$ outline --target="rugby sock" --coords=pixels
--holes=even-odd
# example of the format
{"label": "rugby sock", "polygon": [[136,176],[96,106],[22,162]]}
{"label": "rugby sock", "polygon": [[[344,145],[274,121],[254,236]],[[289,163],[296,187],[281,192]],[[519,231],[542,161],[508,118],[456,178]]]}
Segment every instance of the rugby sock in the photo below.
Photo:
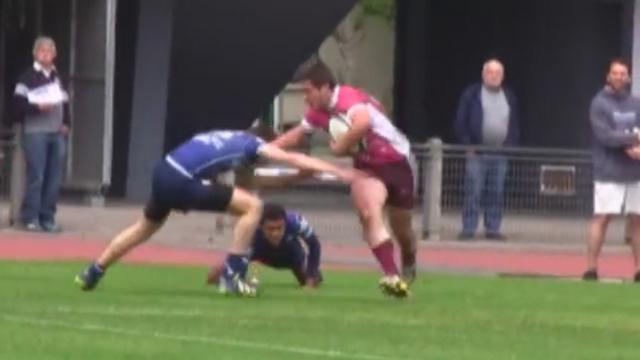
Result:
{"label": "rugby sock", "polygon": [[383,271],[387,275],[398,275],[399,271],[394,258],[394,246],[392,240],[387,240],[382,243],[376,247],[371,249],[377,260],[381,266]]}
{"label": "rugby sock", "polygon": [[[249,261],[248,256],[244,255],[228,254],[226,261],[225,269],[231,269],[233,274],[239,274],[242,279],[246,277],[248,266]],[[225,273],[226,275],[226,270]]]}
{"label": "rugby sock", "polygon": [[105,269],[100,266],[96,263],[95,262],[91,264],[87,270],[87,272],[91,277],[98,278],[102,276],[104,274],[105,270]]}

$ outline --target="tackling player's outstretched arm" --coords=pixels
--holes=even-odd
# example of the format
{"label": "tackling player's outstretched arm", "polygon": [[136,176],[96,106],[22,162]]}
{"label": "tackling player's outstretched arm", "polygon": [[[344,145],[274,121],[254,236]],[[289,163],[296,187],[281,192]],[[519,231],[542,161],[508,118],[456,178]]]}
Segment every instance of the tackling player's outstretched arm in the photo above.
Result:
{"label": "tackling player's outstretched arm", "polygon": [[352,170],[344,169],[333,165],[325,161],[310,157],[303,154],[285,151],[275,146],[269,144],[265,144],[259,147],[258,153],[260,156],[276,162],[285,163],[302,170],[307,170],[319,172],[327,172],[336,176],[341,180],[345,182],[351,182],[356,174]]}
{"label": "tackling player's outstretched arm", "polygon": [[300,145],[300,144],[306,135],[306,131],[303,125],[300,124],[295,127],[287,131],[281,135],[271,142],[271,144],[280,148],[285,149],[292,148]]}
{"label": "tackling player's outstretched arm", "polygon": [[331,142],[330,146],[332,153],[336,156],[342,156],[351,155],[350,150],[362,140],[370,128],[370,120],[369,113],[365,106],[362,106],[355,110],[351,118],[351,126],[348,132],[336,142]]}
{"label": "tackling player's outstretched arm", "polygon": [[266,176],[260,175],[255,175],[252,182],[253,188],[258,189],[264,189],[281,187],[285,187],[287,186],[303,180],[313,175],[313,171],[299,171],[298,173],[289,175]]}

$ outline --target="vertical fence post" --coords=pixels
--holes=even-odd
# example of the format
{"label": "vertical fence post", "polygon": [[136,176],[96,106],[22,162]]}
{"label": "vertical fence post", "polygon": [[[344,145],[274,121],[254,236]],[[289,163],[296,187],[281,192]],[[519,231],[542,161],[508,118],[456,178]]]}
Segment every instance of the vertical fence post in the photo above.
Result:
{"label": "vertical fence post", "polygon": [[26,172],[25,162],[22,147],[22,126],[17,124],[14,128],[14,136],[10,175],[10,205],[8,217],[9,217],[9,224],[13,226],[18,224],[20,222],[19,215],[24,192]]}
{"label": "vertical fence post", "polygon": [[422,200],[423,204],[422,235],[423,239],[432,240],[440,240],[441,230],[441,204],[442,182],[443,156],[443,146],[442,141],[438,138],[433,138],[428,141],[427,146],[427,154],[423,159],[423,195]]}

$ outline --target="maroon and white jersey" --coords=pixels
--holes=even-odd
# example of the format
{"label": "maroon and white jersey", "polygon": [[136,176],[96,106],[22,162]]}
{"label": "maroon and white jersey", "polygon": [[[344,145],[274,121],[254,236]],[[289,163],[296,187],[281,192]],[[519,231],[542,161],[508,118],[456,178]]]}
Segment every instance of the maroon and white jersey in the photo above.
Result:
{"label": "maroon and white jersey", "polygon": [[355,111],[365,109],[369,112],[370,127],[364,137],[364,147],[354,155],[355,163],[373,164],[378,163],[386,163],[407,160],[410,156],[410,144],[405,135],[396,128],[385,114],[382,105],[373,97],[359,89],[348,86],[335,86],[329,110],[321,110],[307,109],[302,124],[305,129],[309,133],[316,129],[321,129],[328,132],[329,119],[333,117],[340,117],[350,125]]}

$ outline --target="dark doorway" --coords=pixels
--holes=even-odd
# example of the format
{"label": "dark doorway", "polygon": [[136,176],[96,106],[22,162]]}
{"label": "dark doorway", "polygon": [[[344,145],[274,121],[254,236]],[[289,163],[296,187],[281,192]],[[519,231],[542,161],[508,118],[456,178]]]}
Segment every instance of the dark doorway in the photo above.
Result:
{"label": "dark doorway", "polygon": [[[523,118],[522,141],[523,145],[578,148],[588,147],[590,140],[590,130],[587,117],[589,101],[602,84],[607,63],[611,58],[630,53],[623,39],[628,38],[623,20],[625,1],[569,0],[514,1],[508,0],[431,0],[421,4],[401,0],[398,21],[398,43],[397,98],[399,123],[412,139],[421,141],[431,136],[438,136],[449,142],[454,142],[451,125],[458,99],[465,86],[479,80],[483,61],[490,57],[498,57],[505,63],[507,75],[506,84],[514,89],[520,101]],[[418,69],[418,73],[408,73],[405,68]],[[419,35],[414,34],[417,25]]]}
{"label": "dark doorway", "polygon": [[255,118],[264,113],[275,96],[290,79],[298,65],[308,58],[353,6],[356,0],[338,0],[308,1],[292,0],[266,1],[244,0],[224,1],[191,0],[174,2],[174,29],[173,34],[165,149],[171,148],[196,132],[214,128],[247,128]]}
{"label": "dark doorway", "polygon": [[0,77],[2,81],[0,93],[2,94],[2,107],[3,125],[9,129],[15,119],[12,110],[13,91],[20,73],[32,64],[33,58],[31,53],[33,41],[38,34],[42,32],[42,1],[38,0],[25,1],[11,0],[2,0],[0,4],[0,20],[1,24],[0,31],[0,52],[1,56]]}
{"label": "dark doorway", "polygon": [[0,18],[2,34],[0,36],[1,60],[2,64],[0,68],[2,81],[2,110],[5,125],[12,125],[13,115],[10,110],[14,87],[19,75],[33,63],[32,50],[33,42],[38,35],[44,35],[51,36],[56,42],[58,53],[56,65],[62,75],[68,74],[69,62],[68,51],[69,47],[70,27],[68,19],[70,10],[70,2],[58,0],[2,0],[0,4]]}
{"label": "dark doorway", "polygon": [[135,67],[135,57],[137,42],[139,8],[140,0],[119,0],[117,5],[116,26],[116,39],[114,100],[113,139],[112,160],[112,181],[109,190],[109,195],[121,197],[125,195],[126,189],[131,122]]}

